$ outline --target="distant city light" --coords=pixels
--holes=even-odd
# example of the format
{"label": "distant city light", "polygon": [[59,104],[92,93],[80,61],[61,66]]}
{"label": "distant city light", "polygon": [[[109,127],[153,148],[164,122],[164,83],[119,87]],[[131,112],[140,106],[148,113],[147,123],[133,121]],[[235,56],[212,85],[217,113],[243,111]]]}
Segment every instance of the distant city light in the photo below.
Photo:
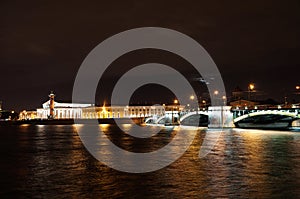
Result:
{"label": "distant city light", "polygon": [[255,87],[254,83],[250,83],[249,86],[249,90],[252,91],[256,88]]}

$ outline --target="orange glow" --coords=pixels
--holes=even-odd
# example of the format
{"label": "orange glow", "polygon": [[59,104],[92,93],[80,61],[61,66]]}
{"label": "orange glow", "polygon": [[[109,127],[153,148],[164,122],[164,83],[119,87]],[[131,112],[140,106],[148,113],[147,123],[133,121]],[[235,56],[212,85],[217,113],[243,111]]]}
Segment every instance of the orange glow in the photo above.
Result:
{"label": "orange glow", "polygon": [[252,91],[256,88],[255,87],[254,83],[250,83],[249,86],[249,90]]}

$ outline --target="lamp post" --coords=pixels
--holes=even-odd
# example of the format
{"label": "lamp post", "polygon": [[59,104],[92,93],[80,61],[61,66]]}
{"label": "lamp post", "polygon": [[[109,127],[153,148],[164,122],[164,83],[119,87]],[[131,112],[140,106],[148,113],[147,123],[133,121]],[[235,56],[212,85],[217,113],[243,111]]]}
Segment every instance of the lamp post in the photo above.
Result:
{"label": "lamp post", "polygon": [[[215,95],[216,100],[217,104],[220,108],[220,125],[221,123],[223,127],[223,120],[224,122],[223,117],[223,104],[221,103],[222,101],[220,100],[224,100],[225,103],[226,99],[226,96],[222,96],[222,98],[219,97],[218,94],[219,96],[219,91],[217,90],[215,90],[213,94]],[[220,106],[219,104],[220,101]]]}
{"label": "lamp post", "polygon": [[222,96],[222,98],[224,106],[226,106],[226,98],[227,100],[226,96]]}
{"label": "lamp post", "polygon": [[[299,95],[300,93],[300,85],[296,85],[295,89],[296,87],[296,95]],[[300,99],[298,98],[297,96],[298,100]]]}
{"label": "lamp post", "polygon": [[176,99],[172,102],[174,102],[172,108],[172,124],[174,124],[174,105],[177,105],[178,104],[178,100]]}
{"label": "lamp post", "polygon": [[203,106],[203,110],[207,109],[206,108],[206,100],[202,100]]}
{"label": "lamp post", "polygon": [[284,103],[286,105],[284,105],[286,109],[288,104],[287,97],[286,95],[284,98]]}
{"label": "lamp post", "polygon": [[198,114],[199,108],[199,104],[197,100],[197,98],[196,100],[194,95],[192,95],[191,94],[190,99],[192,102],[191,102],[193,109],[197,110],[196,111],[196,114]]}
{"label": "lamp post", "polygon": [[248,86],[248,99],[250,102],[251,96],[251,92],[253,92],[255,88],[255,84],[254,83],[250,83]]}
{"label": "lamp post", "polygon": [[214,96],[211,100],[211,106],[219,106],[220,98],[219,100],[218,94],[219,96],[219,91],[218,90],[214,90],[213,95]]}
{"label": "lamp post", "polygon": [[[192,94],[190,97],[191,102],[192,100],[191,104],[191,108],[195,107],[194,106],[193,103],[193,101],[195,98],[194,94],[193,96]],[[193,109],[192,110],[193,112]]]}

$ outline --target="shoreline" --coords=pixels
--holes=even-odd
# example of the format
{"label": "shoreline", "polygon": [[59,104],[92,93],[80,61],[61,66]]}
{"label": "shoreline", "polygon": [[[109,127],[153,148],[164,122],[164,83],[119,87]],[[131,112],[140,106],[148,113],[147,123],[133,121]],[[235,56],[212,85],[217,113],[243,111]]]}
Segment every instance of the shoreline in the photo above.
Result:
{"label": "shoreline", "polygon": [[[70,125],[75,124],[74,119],[50,119],[52,120],[44,119],[34,119],[30,120],[19,120],[11,121],[13,120],[7,121],[0,121],[0,126],[20,125],[26,124],[35,125]],[[102,119],[76,119],[76,123],[83,124],[94,123],[95,120],[97,120],[99,124],[114,124],[116,123],[115,119],[116,120],[119,122],[126,123],[130,123],[134,122],[136,124],[142,124],[144,120],[144,118],[106,118]]]}

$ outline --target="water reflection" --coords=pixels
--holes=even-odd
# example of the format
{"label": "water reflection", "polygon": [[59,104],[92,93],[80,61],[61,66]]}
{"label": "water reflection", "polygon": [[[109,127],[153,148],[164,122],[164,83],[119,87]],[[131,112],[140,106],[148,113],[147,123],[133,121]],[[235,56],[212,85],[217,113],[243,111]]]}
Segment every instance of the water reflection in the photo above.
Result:
{"label": "water reflection", "polygon": [[[81,125],[35,126],[28,126],[0,127],[2,138],[0,142],[0,149],[2,157],[2,164],[0,164],[1,183],[3,190],[0,194],[4,197],[44,197],[49,198],[60,197],[89,198],[93,197],[108,198],[216,198],[244,198],[248,197],[259,198],[297,198],[300,194],[300,133],[291,131],[270,131],[231,129],[224,129],[211,153],[199,160],[198,153],[207,129],[198,129],[197,135],[192,144],[183,156],[172,164],[165,168],[154,172],[142,174],[130,174],[116,171],[99,162],[90,155],[84,147],[77,133],[77,128],[85,128]],[[157,150],[173,139],[176,134],[182,133],[183,129],[177,128],[173,130],[167,129],[150,139],[135,139],[125,133],[121,133],[115,125],[98,125],[98,130],[104,132],[115,143],[124,149],[141,152]],[[99,146],[103,147],[107,146],[106,141],[99,136],[95,142]],[[182,143],[178,142],[174,150],[180,149]],[[130,130],[130,126],[123,125],[126,129]],[[185,131],[190,131],[187,127]]]}

